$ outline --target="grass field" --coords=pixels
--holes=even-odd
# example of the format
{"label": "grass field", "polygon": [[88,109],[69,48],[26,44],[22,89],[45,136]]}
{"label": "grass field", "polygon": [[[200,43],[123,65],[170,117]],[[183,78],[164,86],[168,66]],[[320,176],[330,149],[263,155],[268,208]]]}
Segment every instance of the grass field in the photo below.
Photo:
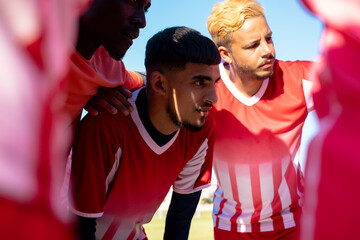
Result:
{"label": "grass field", "polygon": [[[212,221],[211,212],[202,212],[200,216],[196,214],[194,215],[190,229],[189,240],[214,240],[213,233],[213,225]],[[149,240],[159,240],[163,239],[164,228],[165,224],[165,217],[160,218],[154,217],[152,221],[148,224],[144,225],[145,230]]]}

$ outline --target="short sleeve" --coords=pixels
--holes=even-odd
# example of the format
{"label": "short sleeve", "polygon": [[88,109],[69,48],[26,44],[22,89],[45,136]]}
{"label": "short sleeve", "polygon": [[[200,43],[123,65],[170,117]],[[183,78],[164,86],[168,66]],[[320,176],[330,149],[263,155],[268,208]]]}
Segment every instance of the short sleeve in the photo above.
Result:
{"label": "short sleeve", "polygon": [[215,126],[214,125],[214,119],[210,113],[206,120],[206,123],[204,127],[204,132],[205,136],[198,149],[196,153],[185,165],[183,169],[174,183],[173,186],[174,191],[181,194],[187,194],[195,192],[210,186],[212,170],[213,154]]}
{"label": "short sleeve", "polygon": [[106,199],[107,190],[111,184],[111,178],[117,170],[121,156],[121,144],[119,140],[121,135],[116,118],[105,111],[101,111],[98,116],[94,117],[87,115],[81,122],[76,130],[73,148],[71,176],[71,180],[70,184],[72,192],[73,203],[71,205],[71,210],[74,214],[85,217],[92,217],[96,218],[102,216]]}
{"label": "short sleeve", "polygon": [[131,90],[135,90],[143,86],[144,85],[144,81],[143,77],[140,73],[128,70],[126,70],[126,77],[125,79],[124,86]]}

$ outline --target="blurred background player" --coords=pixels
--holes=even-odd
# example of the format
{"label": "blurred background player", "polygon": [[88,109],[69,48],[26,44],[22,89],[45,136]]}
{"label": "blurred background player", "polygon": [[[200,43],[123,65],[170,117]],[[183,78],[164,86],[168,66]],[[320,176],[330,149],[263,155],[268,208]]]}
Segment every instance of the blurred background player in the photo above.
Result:
{"label": "blurred background player", "polygon": [[[121,61],[110,61],[109,52],[123,54],[137,36],[139,29],[145,26],[145,13],[150,5],[150,1],[91,1],[91,8],[86,0],[70,1],[25,1],[18,0],[8,2],[0,1],[0,27],[1,33],[0,46],[3,54],[1,77],[2,81],[1,96],[3,113],[1,118],[0,161],[0,200],[4,216],[1,222],[2,230],[0,234],[2,239],[18,238],[55,239],[71,239],[72,233],[64,229],[64,212],[59,203],[59,186],[63,178],[63,165],[71,135],[67,128],[72,120],[76,119],[85,103],[103,82],[114,80],[113,86],[125,85],[130,88],[142,86],[142,77],[125,71]],[[70,69],[70,75],[66,75],[69,69],[69,57],[75,45],[86,57],[74,52]],[[111,36],[111,31],[118,32],[120,28],[123,38],[117,39]],[[79,40],[76,45],[78,21],[80,14],[83,14],[80,21]],[[90,53],[98,49],[98,53],[92,60],[87,61]],[[118,45],[122,49],[111,49],[111,43]],[[126,96],[130,96],[129,92],[120,90]],[[108,47],[97,49],[101,44]],[[124,34],[128,34],[130,39],[125,39]],[[68,98],[65,108],[63,101]],[[99,34],[100,24],[104,24]],[[100,34],[106,39],[99,39]],[[90,79],[96,82],[85,82]],[[96,76],[102,74],[103,78]],[[108,38],[109,42],[104,43]]]}
{"label": "blurred background player", "polygon": [[359,142],[360,129],[358,125],[360,117],[359,104],[360,88],[358,58],[360,51],[360,0],[341,1],[305,0],[305,6],[323,21],[324,25],[321,42],[321,55],[317,61],[311,75],[314,80],[314,106],[319,119],[319,131],[310,144],[305,175],[305,192],[304,213],[301,225],[301,239],[306,240],[319,239],[358,239],[358,222],[357,217],[360,213],[358,201],[360,197],[360,191],[357,183],[360,173],[360,164],[359,157],[360,153]]}
{"label": "blurred background player", "polygon": [[61,101],[63,95],[62,86],[68,80],[66,76],[69,66],[69,57],[76,38],[77,24],[80,13],[88,5],[86,0],[71,1],[43,0],[26,1],[16,0],[12,1],[0,1],[0,61],[1,65],[0,78],[0,106],[2,110],[0,121],[0,207],[2,215],[0,222],[0,239],[73,239],[72,227],[67,225],[64,214],[59,202],[59,189],[63,176],[63,157],[69,136],[66,131],[66,123],[59,110],[62,106]]}

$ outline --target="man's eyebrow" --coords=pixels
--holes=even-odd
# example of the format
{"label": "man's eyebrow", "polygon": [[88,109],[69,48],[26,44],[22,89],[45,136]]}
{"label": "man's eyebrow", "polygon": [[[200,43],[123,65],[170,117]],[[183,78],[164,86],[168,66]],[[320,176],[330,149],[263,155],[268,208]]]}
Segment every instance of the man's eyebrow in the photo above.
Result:
{"label": "man's eyebrow", "polygon": [[192,79],[203,80],[211,81],[211,77],[210,77],[206,75],[196,75],[192,77]]}
{"label": "man's eyebrow", "polygon": [[[197,80],[205,80],[211,82],[212,80],[212,78],[206,75],[196,75],[192,77],[192,79]],[[215,81],[215,83],[219,81],[221,78],[221,76],[219,76]]]}
{"label": "man's eyebrow", "polygon": [[273,32],[271,31],[265,36],[267,37],[272,36]]}
{"label": "man's eyebrow", "polygon": [[247,48],[255,44],[257,44],[262,40],[259,38],[255,38],[257,39],[253,39],[246,43],[246,44],[242,47],[246,49]]}

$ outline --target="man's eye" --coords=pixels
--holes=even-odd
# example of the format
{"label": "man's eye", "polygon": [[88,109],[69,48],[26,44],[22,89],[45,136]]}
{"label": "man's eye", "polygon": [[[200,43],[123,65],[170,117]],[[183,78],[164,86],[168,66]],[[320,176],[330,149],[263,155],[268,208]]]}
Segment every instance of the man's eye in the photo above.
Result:
{"label": "man's eye", "polygon": [[257,43],[253,44],[247,47],[248,49],[252,49],[257,47],[257,46],[260,44]]}
{"label": "man's eye", "polygon": [[204,81],[202,80],[198,80],[194,82],[195,87],[196,86],[200,86],[204,85]]}

